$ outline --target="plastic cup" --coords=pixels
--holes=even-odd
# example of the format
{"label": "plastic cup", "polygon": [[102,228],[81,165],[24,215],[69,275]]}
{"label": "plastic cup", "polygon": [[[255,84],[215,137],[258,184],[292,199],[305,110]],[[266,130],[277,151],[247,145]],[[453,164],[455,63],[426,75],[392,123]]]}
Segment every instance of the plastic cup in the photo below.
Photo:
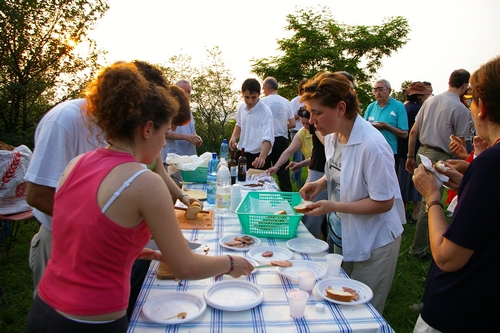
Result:
{"label": "plastic cup", "polygon": [[368,120],[370,124],[373,124],[374,122],[374,117],[369,117]]}
{"label": "plastic cup", "polygon": [[237,184],[233,184],[231,187],[231,192],[230,207],[229,211],[233,214],[240,203],[242,198],[241,197],[241,185]]}
{"label": "plastic cup", "polygon": [[332,276],[336,276],[340,275],[340,268],[343,260],[343,256],[338,254],[328,254],[326,255],[327,263],[327,268],[328,274]]}
{"label": "plastic cup", "polygon": [[311,294],[313,289],[316,277],[316,276],[315,272],[307,270],[302,270],[297,273],[298,278],[299,282],[299,287],[300,289],[305,291],[309,294]]}
{"label": "plastic cup", "polygon": [[304,316],[305,309],[307,301],[309,295],[306,291],[294,289],[287,292],[287,296],[289,304],[290,316],[294,318],[300,318]]}

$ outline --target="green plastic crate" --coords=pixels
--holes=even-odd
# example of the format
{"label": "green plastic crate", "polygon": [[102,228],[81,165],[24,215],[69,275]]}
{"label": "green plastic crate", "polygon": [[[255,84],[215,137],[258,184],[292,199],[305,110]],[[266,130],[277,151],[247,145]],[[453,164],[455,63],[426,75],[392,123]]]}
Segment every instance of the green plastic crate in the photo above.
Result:
{"label": "green plastic crate", "polygon": [[192,171],[189,171],[181,170],[181,174],[184,182],[189,182],[202,183],[206,183],[207,181],[207,173],[208,167],[205,167],[201,166],[196,169]]}
{"label": "green plastic crate", "polygon": [[302,202],[303,200],[298,192],[249,192],[237,208],[236,211],[243,229],[243,233],[259,237],[280,238],[290,239],[294,237],[303,214],[294,213],[290,214],[266,214],[250,213],[251,209],[251,198],[257,199],[260,206],[260,202],[269,202],[273,208],[286,199],[292,208]]}

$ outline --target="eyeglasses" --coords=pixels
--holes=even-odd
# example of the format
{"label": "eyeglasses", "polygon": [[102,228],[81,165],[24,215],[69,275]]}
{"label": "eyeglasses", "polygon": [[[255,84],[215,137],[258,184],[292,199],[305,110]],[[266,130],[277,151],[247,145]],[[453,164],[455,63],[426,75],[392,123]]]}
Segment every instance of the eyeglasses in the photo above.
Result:
{"label": "eyeglasses", "polygon": [[466,106],[469,107],[470,107],[470,104],[471,106],[473,100],[473,96],[471,95],[463,95],[463,100]]}
{"label": "eyeglasses", "polygon": [[374,92],[372,93],[381,92],[388,89],[389,88],[383,87],[374,87],[372,91]]}

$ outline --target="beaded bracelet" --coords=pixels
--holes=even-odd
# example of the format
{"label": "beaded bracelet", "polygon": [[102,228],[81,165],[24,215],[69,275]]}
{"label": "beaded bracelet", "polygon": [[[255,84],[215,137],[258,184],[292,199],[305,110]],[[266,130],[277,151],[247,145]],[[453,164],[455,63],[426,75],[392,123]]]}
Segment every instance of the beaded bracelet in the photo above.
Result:
{"label": "beaded bracelet", "polygon": [[230,274],[234,269],[234,260],[232,256],[228,255],[227,256],[229,257],[230,261],[230,270],[225,274]]}
{"label": "beaded bracelet", "polygon": [[188,196],[188,195],[182,192],[180,196],[179,195],[178,200],[182,202],[182,199],[187,196]]}

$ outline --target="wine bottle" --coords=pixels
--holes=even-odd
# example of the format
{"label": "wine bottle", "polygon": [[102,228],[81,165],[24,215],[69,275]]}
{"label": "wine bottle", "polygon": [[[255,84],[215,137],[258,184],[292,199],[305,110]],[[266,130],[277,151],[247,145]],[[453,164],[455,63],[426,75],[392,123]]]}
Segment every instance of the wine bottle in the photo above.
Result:
{"label": "wine bottle", "polygon": [[240,182],[244,182],[246,181],[247,165],[247,160],[245,156],[244,157],[245,150],[243,147],[240,152],[240,155],[238,159],[238,181]]}
{"label": "wine bottle", "polygon": [[230,158],[228,162],[228,166],[230,171],[231,177],[231,185],[235,184],[238,172],[238,164],[234,156],[234,150],[231,149],[230,152]]}

